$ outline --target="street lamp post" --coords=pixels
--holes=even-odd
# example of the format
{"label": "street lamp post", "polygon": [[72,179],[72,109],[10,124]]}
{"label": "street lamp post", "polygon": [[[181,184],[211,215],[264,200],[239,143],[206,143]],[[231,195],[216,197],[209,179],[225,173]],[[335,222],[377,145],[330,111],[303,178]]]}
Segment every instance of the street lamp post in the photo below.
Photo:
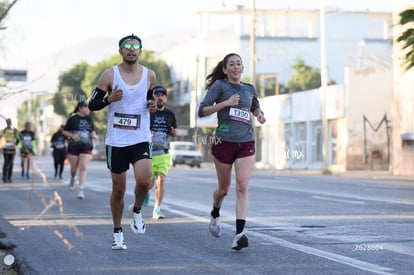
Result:
{"label": "street lamp post", "polygon": [[324,147],[323,145],[324,172],[328,172],[329,160],[330,159],[329,154],[329,128],[326,110],[326,102],[327,72],[326,49],[326,37],[325,14],[325,0],[321,0],[320,3],[320,44],[321,66],[321,98],[322,98],[321,103],[321,107],[323,128],[324,136],[323,141]]}
{"label": "street lamp post", "polygon": [[256,30],[256,1],[252,0],[252,21],[250,37],[250,72],[251,84],[256,85],[256,76],[255,70],[256,70],[255,66],[256,58]]}

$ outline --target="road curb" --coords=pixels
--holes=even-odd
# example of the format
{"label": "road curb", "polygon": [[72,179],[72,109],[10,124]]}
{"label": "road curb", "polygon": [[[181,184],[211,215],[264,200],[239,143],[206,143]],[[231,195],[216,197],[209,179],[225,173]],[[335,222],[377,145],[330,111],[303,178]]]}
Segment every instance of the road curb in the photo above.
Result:
{"label": "road curb", "polygon": [[[15,244],[16,243],[14,234],[13,233],[15,229],[10,223],[1,216],[0,217],[0,260],[1,258],[0,267],[0,274],[8,275],[21,274],[35,274],[37,273],[33,270],[25,263],[22,252]],[[15,256],[15,263],[9,267],[4,264],[4,257],[9,254]]]}

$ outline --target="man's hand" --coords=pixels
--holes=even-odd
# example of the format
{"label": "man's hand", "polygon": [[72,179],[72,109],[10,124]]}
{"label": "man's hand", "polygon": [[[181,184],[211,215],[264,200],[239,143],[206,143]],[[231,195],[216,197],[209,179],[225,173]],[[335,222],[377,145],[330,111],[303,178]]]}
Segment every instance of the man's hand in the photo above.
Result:
{"label": "man's hand", "polygon": [[123,92],[122,89],[118,89],[118,86],[116,85],[108,97],[108,101],[109,103],[118,101],[122,100],[123,96]]}
{"label": "man's hand", "polygon": [[176,128],[171,127],[170,131],[170,135],[174,137],[177,136],[178,132]]}
{"label": "man's hand", "polygon": [[147,103],[148,108],[151,113],[156,112],[157,108],[156,104],[154,100],[148,100]]}

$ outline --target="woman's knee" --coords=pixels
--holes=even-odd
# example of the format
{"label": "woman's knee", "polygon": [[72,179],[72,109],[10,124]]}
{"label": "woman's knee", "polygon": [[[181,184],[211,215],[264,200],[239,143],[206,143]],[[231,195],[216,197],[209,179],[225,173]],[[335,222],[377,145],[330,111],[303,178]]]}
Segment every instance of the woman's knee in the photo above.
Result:
{"label": "woman's knee", "polygon": [[220,196],[224,197],[228,195],[230,187],[231,186],[223,186],[225,187],[220,187],[217,189],[217,193],[218,192]]}
{"label": "woman's knee", "polygon": [[247,194],[248,192],[248,183],[246,182],[237,182],[236,185],[236,192],[242,194]]}

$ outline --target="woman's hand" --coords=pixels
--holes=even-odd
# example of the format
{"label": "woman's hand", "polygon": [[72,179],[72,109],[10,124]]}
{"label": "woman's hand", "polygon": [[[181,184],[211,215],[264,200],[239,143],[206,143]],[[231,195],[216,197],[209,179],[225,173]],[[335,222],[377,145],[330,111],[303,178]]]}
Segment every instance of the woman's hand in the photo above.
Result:
{"label": "woman's hand", "polygon": [[266,122],[266,118],[264,116],[263,112],[260,112],[257,116],[257,120],[260,124],[264,124]]}
{"label": "woman's hand", "polygon": [[227,105],[230,106],[237,106],[239,104],[240,96],[239,94],[233,94],[227,101]]}
{"label": "woman's hand", "polygon": [[77,142],[80,141],[80,135],[78,134],[72,134],[72,136],[70,138],[73,140]]}

